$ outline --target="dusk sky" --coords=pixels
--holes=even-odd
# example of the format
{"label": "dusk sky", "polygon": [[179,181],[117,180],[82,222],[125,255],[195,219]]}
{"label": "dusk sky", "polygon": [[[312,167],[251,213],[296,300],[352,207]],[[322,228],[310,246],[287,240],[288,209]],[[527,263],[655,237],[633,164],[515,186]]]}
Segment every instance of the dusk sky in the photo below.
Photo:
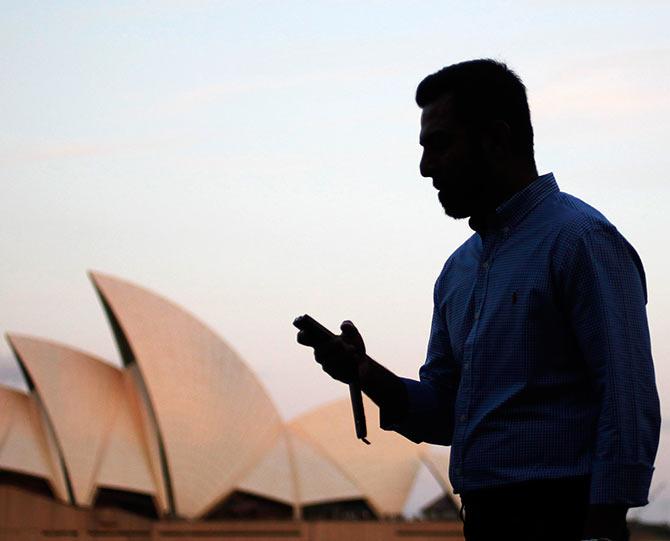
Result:
{"label": "dusk sky", "polygon": [[[0,330],[58,340],[122,365],[113,338],[86,271],[96,270],[135,282],[178,303],[206,323],[238,351],[263,382],[285,420],[348,392],[321,372],[308,350],[296,345],[292,319],[307,312],[335,331],[342,319],[352,319],[363,335],[370,355],[403,376],[415,377],[426,353],[434,281],[447,257],[473,233],[466,221],[445,217],[430,181],[419,176],[419,110],[413,101],[417,83],[427,74],[454,62],[486,56],[504,61],[523,78],[528,89],[539,173],[553,172],[561,189],[598,208],[636,248],[645,266],[649,296],[648,315],[663,415],[670,420],[670,294],[667,240],[670,204],[668,134],[670,123],[670,3],[607,1],[516,2],[238,1],[93,2],[3,2],[0,23],[0,160],[2,191],[0,202]],[[666,423],[652,491],[659,499],[639,516],[670,522],[670,457],[670,423]],[[20,374],[6,342],[0,343],[0,382],[21,387]]]}

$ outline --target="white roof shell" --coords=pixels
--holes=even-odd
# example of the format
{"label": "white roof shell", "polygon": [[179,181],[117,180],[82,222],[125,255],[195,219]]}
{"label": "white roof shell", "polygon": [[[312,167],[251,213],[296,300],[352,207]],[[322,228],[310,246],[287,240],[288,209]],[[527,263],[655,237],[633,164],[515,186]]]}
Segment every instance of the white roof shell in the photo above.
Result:
{"label": "white roof shell", "polygon": [[296,509],[302,506],[312,504],[364,498],[363,494],[341,468],[302,437],[287,428],[281,433],[269,451],[248,474],[236,488],[248,492],[256,494],[292,505]]}
{"label": "white roof shell", "polygon": [[134,284],[99,273],[91,273],[91,278],[106,308],[123,353],[125,341],[137,365],[155,415],[164,448],[176,513],[187,518],[197,518],[203,516],[234,490],[236,486],[272,447],[282,427],[280,416],[262,385],[233,349],[211,330],[192,315],[168,300]]}
{"label": "white roof shell", "polygon": [[379,410],[373,402],[364,395],[364,402],[368,431],[369,446],[355,438],[351,404],[348,399],[338,401],[319,407],[300,416],[289,423],[290,430],[301,437],[337,465],[356,486],[368,501],[375,512],[382,515],[398,515],[402,513],[406,500],[409,495],[420,465],[420,452],[424,445],[417,445],[394,432],[384,431],[379,428]]}
{"label": "white roof shell", "polygon": [[66,482],[56,446],[40,406],[34,396],[0,385],[0,469],[27,474],[46,479],[50,485],[55,496],[64,503],[69,501]]}
{"label": "white roof shell", "polygon": [[31,379],[49,417],[59,444],[71,483],[75,503],[82,506],[91,506],[98,486],[102,486],[149,494],[157,500],[159,509],[165,509],[165,499],[162,488],[163,484],[157,464],[152,464],[139,410],[139,402],[130,375],[94,356],[55,342],[11,333],[8,338],[21,363]]}
{"label": "white roof shell", "polygon": [[456,507],[460,509],[461,503],[460,496],[454,492],[453,488],[448,478],[450,456],[448,452],[435,450],[434,448],[428,447],[421,452],[421,458],[424,463],[438,482],[444,491],[445,495],[450,498]]}

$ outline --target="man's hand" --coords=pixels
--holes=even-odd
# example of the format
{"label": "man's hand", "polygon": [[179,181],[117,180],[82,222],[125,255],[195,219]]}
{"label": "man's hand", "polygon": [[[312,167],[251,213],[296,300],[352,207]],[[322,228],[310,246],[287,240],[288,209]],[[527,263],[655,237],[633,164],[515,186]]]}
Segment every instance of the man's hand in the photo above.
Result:
{"label": "man's hand", "polygon": [[298,343],[314,348],[314,358],[321,365],[323,370],[335,379],[347,384],[358,379],[359,369],[366,359],[366,351],[364,342],[360,334],[352,322],[347,320],[342,323],[340,327],[342,333],[325,342],[320,341],[308,330],[298,331],[297,338]]}

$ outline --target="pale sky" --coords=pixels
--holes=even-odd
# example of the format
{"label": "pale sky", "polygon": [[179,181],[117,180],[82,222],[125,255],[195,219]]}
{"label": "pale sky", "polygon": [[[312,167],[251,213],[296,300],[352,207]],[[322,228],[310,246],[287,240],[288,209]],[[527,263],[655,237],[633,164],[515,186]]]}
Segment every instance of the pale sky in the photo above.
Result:
{"label": "pale sky", "polygon": [[[446,258],[472,233],[466,222],[445,217],[430,182],[419,175],[418,110],[413,99],[417,82],[444,65],[481,56],[503,60],[522,77],[528,89],[539,173],[553,172],[561,189],[600,209],[638,250],[647,272],[648,311],[657,379],[664,415],[670,419],[670,333],[664,316],[670,311],[669,261],[666,249],[670,192],[666,178],[670,157],[666,147],[670,120],[670,2],[517,1],[513,2],[240,1],[93,2],[3,2],[0,29],[0,163],[2,194],[0,201],[0,329],[57,340],[121,364],[113,337],[85,270],[92,269],[128,279],[165,296],[195,314],[229,342],[260,377],[286,420],[330,399],[346,396],[346,388],[323,374],[306,349],[297,346],[291,320],[308,312],[336,331],[341,320],[353,319],[365,338],[370,355],[403,376],[415,377],[425,355],[432,305],[432,286]],[[670,493],[658,483],[670,482],[670,462],[662,452],[655,477],[660,502],[642,511],[670,522]],[[20,375],[6,342],[0,343],[0,381],[20,386]]]}

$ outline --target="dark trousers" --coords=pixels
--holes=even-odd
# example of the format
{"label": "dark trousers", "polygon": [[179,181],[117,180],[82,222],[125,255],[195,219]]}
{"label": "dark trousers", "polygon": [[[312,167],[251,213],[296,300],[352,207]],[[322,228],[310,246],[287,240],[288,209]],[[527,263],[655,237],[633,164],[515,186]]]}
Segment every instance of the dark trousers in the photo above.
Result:
{"label": "dark trousers", "polygon": [[487,489],[479,490],[461,494],[463,506],[464,532],[467,541],[494,541],[503,540],[526,541],[577,541],[583,539],[582,534],[586,521],[589,498],[590,476],[582,476],[558,479],[531,481]]}

